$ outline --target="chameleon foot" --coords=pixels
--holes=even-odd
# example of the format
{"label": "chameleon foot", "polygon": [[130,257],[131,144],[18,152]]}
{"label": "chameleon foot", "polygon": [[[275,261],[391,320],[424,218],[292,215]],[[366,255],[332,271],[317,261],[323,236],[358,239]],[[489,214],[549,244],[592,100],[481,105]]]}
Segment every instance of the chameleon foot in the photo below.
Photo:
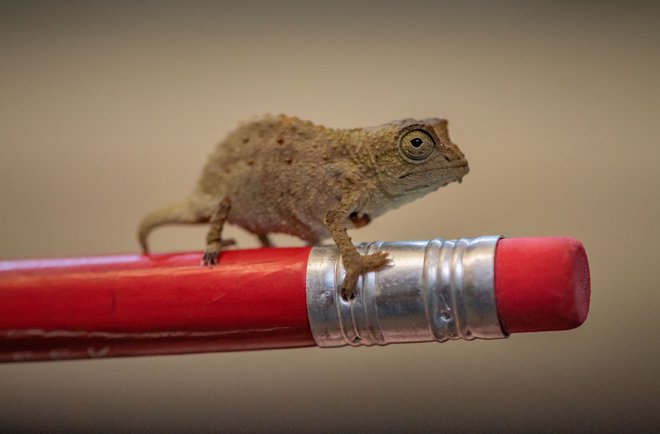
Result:
{"label": "chameleon foot", "polygon": [[217,264],[220,253],[223,247],[231,246],[236,244],[235,239],[229,239],[225,240],[214,242],[208,244],[203,256],[201,266],[212,266]]}
{"label": "chameleon foot", "polygon": [[370,255],[358,255],[350,259],[350,263],[346,264],[347,271],[342,286],[341,296],[345,300],[352,300],[355,296],[354,290],[359,276],[367,272],[375,271],[387,265],[390,261],[387,256],[387,252],[378,252]]}

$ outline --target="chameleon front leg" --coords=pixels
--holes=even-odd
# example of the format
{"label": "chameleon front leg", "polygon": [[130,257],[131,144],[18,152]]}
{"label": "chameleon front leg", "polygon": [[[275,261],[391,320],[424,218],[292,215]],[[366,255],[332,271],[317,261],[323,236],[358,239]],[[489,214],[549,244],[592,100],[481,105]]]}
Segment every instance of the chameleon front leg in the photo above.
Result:
{"label": "chameleon front leg", "polygon": [[346,274],[342,286],[342,297],[347,300],[354,299],[354,289],[361,274],[379,269],[386,265],[388,261],[386,252],[380,252],[369,255],[361,255],[357,250],[348,234],[345,222],[357,200],[355,196],[350,194],[343,197],[337,206],[326,215],[324,222],[330,233],[342,256],[343,264],[346,270]]}
{"label": "chameleon front leg", "polygon": [[216,264],[222,247],[229,245],[234,244],[233,240],[222,240],[221,235],[223,227],[231,207],[229,198],[225,197],[219,203],[216,207],[210,219],[210,227],[206,237],[206,249],[201,264],[210,266]]}

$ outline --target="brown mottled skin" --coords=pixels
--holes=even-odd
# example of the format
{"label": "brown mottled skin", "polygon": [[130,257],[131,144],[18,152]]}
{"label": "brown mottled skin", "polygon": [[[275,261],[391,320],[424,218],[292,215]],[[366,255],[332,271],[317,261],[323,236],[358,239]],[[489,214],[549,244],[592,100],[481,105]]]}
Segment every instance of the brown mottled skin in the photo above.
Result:
{"label": "brown mottled skin", "polygon": [[385,252],[360,256],[347,233],[347,227],[363,227],[376,217],[454,181],[460,181],[469,171],[467,160],[457,146],[450,141],[445,120],[434,118],[420,120],[406,119],[390,122],[378,127],[349,129],[331,129],[292,117],[270,116],[243,124],[220,143],[210,156],[196,188],[188,198],[149,214],[140,225],[139,238],[144,254],[148,253],[147,234],[156,226],[173,223],[210,223],[203,262],[206,266],[215,264],[222,247],[233,242],[220,238],[224,222],[235,224],[257,235],[264,246],[270,246],[269,233],[284,233],[296,236],[313,245],[330,236],[340,251],[347,271],[342,288],[343,297],[350,299],[359,275],[381,268],[388,262]]}

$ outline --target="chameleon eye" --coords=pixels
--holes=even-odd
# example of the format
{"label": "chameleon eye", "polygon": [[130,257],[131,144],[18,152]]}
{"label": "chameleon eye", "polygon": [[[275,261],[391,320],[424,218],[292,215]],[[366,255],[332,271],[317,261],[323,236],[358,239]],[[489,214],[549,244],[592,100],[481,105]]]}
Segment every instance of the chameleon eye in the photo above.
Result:
{"label": "chameleon eye", "polygon": [[401,139],[399,147],[403,157],[414,162],[421,162],[429,157],[435,151],[435,143],[430,134],[422,130],[414,130],[405,134]]}

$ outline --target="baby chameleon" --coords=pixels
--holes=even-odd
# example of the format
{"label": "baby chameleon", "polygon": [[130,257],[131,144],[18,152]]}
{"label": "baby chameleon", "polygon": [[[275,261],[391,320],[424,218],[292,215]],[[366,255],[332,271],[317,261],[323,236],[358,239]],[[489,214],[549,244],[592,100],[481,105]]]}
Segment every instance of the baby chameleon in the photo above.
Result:
{"label": "baby chameleon", "polygon": [[462,152],[449,139],[446,120],[434,118],[420,120],[406,119],[390,122],[378,127],[347,129],[331,129],[292,117],[280,115],[243,124],[220,143],[210,156],[194,191],[185,199],[149,214],[141,223],[138,236],[144,253],[148,254],[147,237],[152,228],[166,224],[210,223],[202,264],[211,265],[216,263],[222,247],[233,242],[220,238],[224,222],[235,224],[258,236],[264,246],[270,246],[269,233],[284,233],[296,236],[311,244],[316,244],[330,235],[341,253],[346,272],[342,287],[342,297],[351,300],[359,275],[379,269],[389,263],[385,252],[361,256],[352,243],[346,228],[364,226],[377,216],[427,194],[454,181],[460,181],[469,171],[468,164]]}

